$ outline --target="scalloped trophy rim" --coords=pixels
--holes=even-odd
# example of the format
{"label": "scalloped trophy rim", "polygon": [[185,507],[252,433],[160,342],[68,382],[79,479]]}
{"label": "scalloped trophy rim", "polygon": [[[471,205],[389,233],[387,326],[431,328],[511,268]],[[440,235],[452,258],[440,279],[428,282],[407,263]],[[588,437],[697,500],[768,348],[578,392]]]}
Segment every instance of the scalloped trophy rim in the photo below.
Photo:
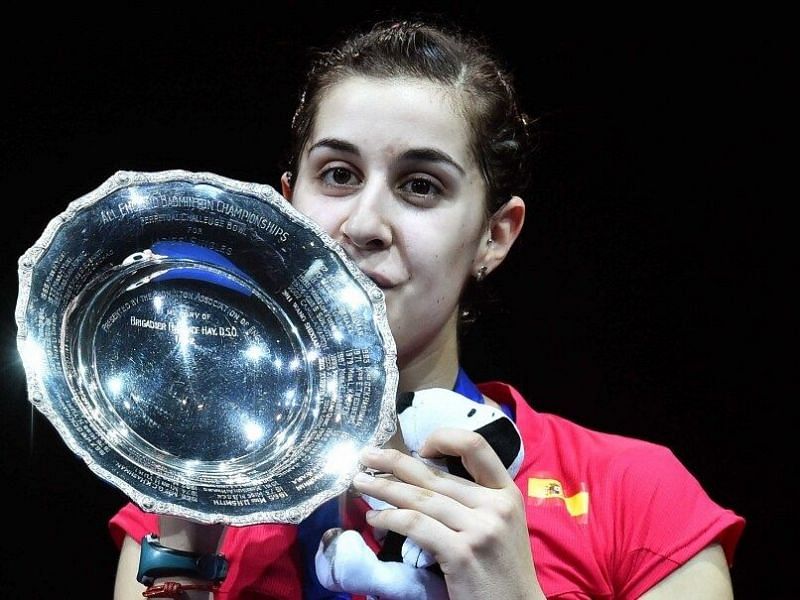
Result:
{"label": "scalloped trophy rim", "polygon": [[163,500],[156,500],[137,489],[98,463],[75,438],[66,424],[55,417],[54,404],[40,378],[39,369],[27,348],[29,335],[26,318],[30,301],[32,277],[38,262],[55,240],[61,228],[80,212],[94,205],[113,192],[132,185],[181,181],[193,184],[207,184],[256,198],[269,203],[290,220],[310,231],[323,242],[328,250],[335,253],[350,275],[367,294],[372,308],[372,318],[382,338],[384,354],[383,370],[386,377],[381,403],[378,424],[366,444],[376,446],[384,445],[396,430],[395,396],[399,377],[396,344],[389,328],[384,294],[381,289],[358,268],[341,246],[313,221],[298,211],[274,188],[267,184],[241,181],[206,171],[190,171],[182,168],[157,171],[119,170],[94,189],[68,203],[65,209],[50,220],[37,240],[18,259],[19,288],[15,312],[17,331],[17,348],[25,370],[28,400],[54,426],[69,449],[83,460],[95,475],[113,485],[146,511],[180,517],[206,524],[218,523],[238,526],[262,523],[298,524],[321,504],[347,491],[358,468],[338,479],[336,484],[288,509],[278,510],[261,510],[241,515],[204,512]]}

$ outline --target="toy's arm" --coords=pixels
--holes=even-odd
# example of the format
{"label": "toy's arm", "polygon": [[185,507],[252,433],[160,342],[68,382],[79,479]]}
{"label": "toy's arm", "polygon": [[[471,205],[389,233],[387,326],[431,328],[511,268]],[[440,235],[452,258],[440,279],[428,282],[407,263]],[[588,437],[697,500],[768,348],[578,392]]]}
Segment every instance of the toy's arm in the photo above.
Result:
{"label": "toy's arm", "polygon": [[353,530],[335,529],[325,533],[315,560],[316,571],[322,585],[332,591],[341,591],[378,598],[382,600],[447,600],[448,596],[446,587],[442,578],[429,570],[415,568],[402,562],[381,561],[366,544],[360,534]]}

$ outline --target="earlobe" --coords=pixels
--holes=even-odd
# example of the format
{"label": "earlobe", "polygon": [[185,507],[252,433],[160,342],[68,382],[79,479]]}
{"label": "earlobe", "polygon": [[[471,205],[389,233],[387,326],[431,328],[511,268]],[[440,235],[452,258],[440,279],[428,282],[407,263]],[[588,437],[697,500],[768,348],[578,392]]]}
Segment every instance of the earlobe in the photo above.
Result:
{"label": "earlobe", "polygon": [[280,181],[281,183],[281,190],[282,194],[287,200],[291,201],[292,194],[291,179],[292,175],[290,171],[287,171],[282,174]]}

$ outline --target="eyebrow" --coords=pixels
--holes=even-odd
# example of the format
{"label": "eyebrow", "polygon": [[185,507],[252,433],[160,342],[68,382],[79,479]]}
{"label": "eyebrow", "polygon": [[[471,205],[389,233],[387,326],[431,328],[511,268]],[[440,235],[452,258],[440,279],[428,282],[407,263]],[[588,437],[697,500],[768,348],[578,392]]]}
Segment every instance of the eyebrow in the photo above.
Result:
{"label": "eyebrow", "polygon": [[360,157],[360,153],[357,147],[353,144],[337,138],[323,138],[314,144],[308,149],[307,154],[309,154],[314,150],[318,148],[327,148],[352,154]]}
{"label": "eyebrow", "polygon": [[[418,161],[439,162],[447,164],[453,167],[463,175],[466,175],[465,171],[454,159],[444,152],[434,148],[412,148],[402,153],[399,158],[404,161],[416,160]],[[360,157],[361,154],[357,146],[349,142],[336,138],[323,138],[311,146],[308,150],[307,154],[318,148],[327,148],[344,152]]]}
{"label": "eyebrow", "polygon": [[442,162],[448,164],[453,167],[463,175],[466,175],[464,169],[452,158],[447,154],[439,150],[432,148],[418,148],[416,149],[410,149],[404,152],[400,156],[401,160],[415,160],[433,162]]}

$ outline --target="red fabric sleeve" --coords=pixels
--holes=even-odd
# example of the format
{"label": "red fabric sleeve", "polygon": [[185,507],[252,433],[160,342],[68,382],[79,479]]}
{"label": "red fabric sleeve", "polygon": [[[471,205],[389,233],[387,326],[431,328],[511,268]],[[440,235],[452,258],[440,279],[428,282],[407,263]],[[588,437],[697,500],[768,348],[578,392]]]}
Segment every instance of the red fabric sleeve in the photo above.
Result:
{"label": "red fabric sleeve", "polygon": [[617,553],[618,566],[614,583],[616,598],[637,598],[709,545],[716,542],[723,546],[729,565],[733,562],[734,552],[745,523],[743,518],[713,502],[694,477],[668,448],[656,445],[648,445],[643,452],[639,449],[634,460],[626,460],[615,475],[619,490],[614,530],[615,540],[623,540],[624,546]]}
{"label": "red fabric sleeve", "polygon": [[109,530],[113,541],[119,550],[121,547],[126,534],[138,542],[141,542],[142,537],[149,533],[158,533],[158,516],[154,514],[144,512],[132,503],[128,503],[113,516],[109,522]]}

